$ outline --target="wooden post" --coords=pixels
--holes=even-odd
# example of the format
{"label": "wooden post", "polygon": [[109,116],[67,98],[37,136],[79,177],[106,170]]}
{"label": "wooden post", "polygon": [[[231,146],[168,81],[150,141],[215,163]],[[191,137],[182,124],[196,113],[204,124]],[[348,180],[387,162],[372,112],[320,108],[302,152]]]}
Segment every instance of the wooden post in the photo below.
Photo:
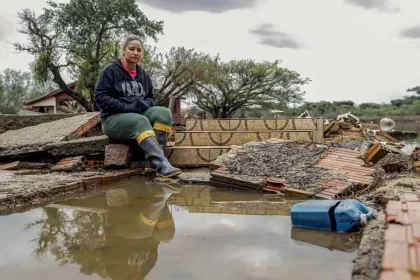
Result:
{"label": "wooden post", "polygon": [[169,103],[168,108],[171,112],[173,112],[173,108],[175,100],[175,98],[172,94],[169,99]]}
{"label": "wooden post", "polygon": [[315,121],[316,130],[313,133],[313,142],[323,144],[324,142],[324,119],[322,118],[316,118]]}

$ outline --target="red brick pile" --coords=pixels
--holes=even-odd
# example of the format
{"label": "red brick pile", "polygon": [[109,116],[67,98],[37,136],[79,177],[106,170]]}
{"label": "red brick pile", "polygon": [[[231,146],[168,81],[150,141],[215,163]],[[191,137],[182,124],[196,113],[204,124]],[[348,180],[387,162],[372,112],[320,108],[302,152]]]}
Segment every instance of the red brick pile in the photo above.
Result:
{"label": "red brick pile", "polygon": [[400,201],[389,201],[386,210],[386,216],[387,228],[385,232],[385,245],[383,255],[380,280],[420,280],[420,200],[417,195],[411,193],[407,193],[400,196]]}
{"label": "red brick pile", "polygon": [[318,167],[322,167],[338,174],[343,175],[348,179],[344,180],[337,180],[337,179],[326,182],[319,182],[324,188],[322,192],[316,195],[316,197],[324,199],[334,199],[343,197],[350,187],[352,187],[352,191],[365,187],[371,184],[373,180],[372,174],[374,171],[374,167],[364,167],[364,161],[359,158],[360,152],[341,148],[333,148],[328,153],[316,166]]}

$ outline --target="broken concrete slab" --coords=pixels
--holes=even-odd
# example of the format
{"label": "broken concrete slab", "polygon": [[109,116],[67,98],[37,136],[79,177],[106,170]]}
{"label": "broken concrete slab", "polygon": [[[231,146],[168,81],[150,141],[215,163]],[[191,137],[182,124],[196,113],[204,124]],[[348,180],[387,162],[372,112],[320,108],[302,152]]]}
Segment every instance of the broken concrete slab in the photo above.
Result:
{"label": "broken concrete slab", "polygon": [[11,163],[0,165],[0,170],[11,170],[30,169],[34,169],[43,170],[50,169],[53,165],[49,163],[35,162],[24,162],[16,161]]}
{"label": "broken concrete slab", "polygon": [[16,130],[9,130],[2,134],[0,134],[0,157],[31,153],[43,151],[45,145],[77,138],[77,131],[79,128],[93,119],[97,119],[97,113],[88,113],[85,114],[59,120],[28,127]]}
{"label": "broken concrete slab", "polygon": [[42,123],[46,123],[67,118],[74,117],[80,114],[50,114],[28,115],[4,114],[0,114],[0,135],[2,129],[7,130],[15,130],[20,129],[26,127],[38,125]]}
{"label": "broken concrete slab", "polygon": [[86,155],[96,153],[104,153],[106,147],[109,143],[109,138],[103,134],[102,136],[98,136],[78,139],[53,143],[49,143],[42,147],[41,151],[49,154],[53,156],[69,156]]}
{"label": "broken concrete slab", "polygon": [[87,171],[70,173],[64,172],[40,174],[21,175],[11,171],[0,171],[0,214],[5,214],[22,210],[28,209],[32,207],[51,203],[70,194],[84,191],[88,189],[94,189],[100,186],[106,187],[111,182],[135,176],[143,175],[142,170],[122,170],[117,172],[106,172],[102,171],[88,172]]}

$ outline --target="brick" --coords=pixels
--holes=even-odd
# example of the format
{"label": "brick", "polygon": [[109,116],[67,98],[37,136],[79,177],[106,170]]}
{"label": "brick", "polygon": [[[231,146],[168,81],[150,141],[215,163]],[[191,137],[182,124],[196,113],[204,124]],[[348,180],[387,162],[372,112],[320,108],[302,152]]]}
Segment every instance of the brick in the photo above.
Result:
{"label": "brick", "polygon": [[410,210],[413,211],[420,211],[420,202],[416,201],[418,202],[409,202],[411,201],[407,202],[407,208],[410,212]]}
{"label": "brick", "polygon": [[382,271],[380,274],[379,280],[412,280],[410,273],[404,270],[393,270],[391,271]]}
{"label": "brick", "polygon": [[98,160],[88,160],[88,168],[91,169],[100,169],[104,168],[104,161]]}
{"label": "brick", "polygon": [[131,152],[129,146],[121,144],[111,144],[106,146],[105,153],[104,167],[108,169],[117,168],[127,168],[129,167],[133,157]]}
{"label": "brick", "polygon": [[410,224],[410,220],[409,216],[407,212],[399,211],[399,212],[396,216],[394,220],[395,223],[406,225]]}
{"label": "brick", "polygon": [[402,225],[392,224],[390,224],[386,230],[385,233],[385,238],[384,236],[385,241],[399,242],[404,243],[408,243],[406,230],[406,226]]}
{"label": "brick", "polygon": [[400,196],[400,200],[403,202],[418,202],[419,200],[418,196],[416,194],[412,193],[404,193]]}
{"label": "brick", "polygon": [[401,213],[397,215],[395,219],[395,223],[399,223],[407,225],[410,224],[416,223],[420,223],[420,211],[414,211],[402,212],[401,210]]}
{"label": "brick", "polygon": [[386,207],[386,211],[401,210],[402,210],[402,202],[400,201],[394,201],[392,200],[388,202]]}
{"label": "brick", "polygon": [[395,242],[386,241],[385,244],[384,253],[383,251],[382,268],[385,269],[405,269],[409,267],[409,261],[408,257],[409,255],[408,248],[408,244]]}
{"label": "brick", "polygon": [[420,242],[420,223],[414,223],[411,225],[412,231],[412,235],[415,241]]}
{"label": "brick", "polygon": [[342,192],[342,190],[340,190],[333,188],[327,188],[329,189],[325,189],[322,193],[331,193],[332,195],[336,195],[336,196],[341,194]]}
{"label": "brick", "polygon": [[412,227],[408,226],[406,226],[407,240],[408,243],[410,244],[414,244],[416,242],[413,236],[413,232]]}
{"label": "brick", "polygon": [[78,157],[73,157],[65,158],[61,159],[54,167],[52,167],[51,171],[56,172],[66,171],[67,172],[82,171],[86,169],[88,165],[86,158],[83,156],[76,156]]}
{"label": "brick", "polygon": [[0,170],[15,170],[19,169],[19,167],[20,161],[16,161],[11,163],[0,165]]}

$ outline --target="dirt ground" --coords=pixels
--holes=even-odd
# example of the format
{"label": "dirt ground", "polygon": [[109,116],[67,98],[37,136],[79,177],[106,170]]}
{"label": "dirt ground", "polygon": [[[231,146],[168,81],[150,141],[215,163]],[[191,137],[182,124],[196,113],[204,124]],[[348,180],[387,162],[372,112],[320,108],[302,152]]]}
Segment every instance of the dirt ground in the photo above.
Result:
{"label": "dirt ground", "polygon": [[363,194],[358,198],[368,206],[374,208],[377,212],[374,218],[364,230],[363,235],[359,249],[358,256],[355,260],[352,276],[352,280],[377,280],[381,266],[384,242],[385,220],[385,215],[384,211],[387,203],[390,200],[399,200],[399,195],[406,193],[414,193],[420,196],[420,176],[413,174],[396,174],[392,175],[389,175],[386,181],[382,182],[376,189],[366,194]]}

